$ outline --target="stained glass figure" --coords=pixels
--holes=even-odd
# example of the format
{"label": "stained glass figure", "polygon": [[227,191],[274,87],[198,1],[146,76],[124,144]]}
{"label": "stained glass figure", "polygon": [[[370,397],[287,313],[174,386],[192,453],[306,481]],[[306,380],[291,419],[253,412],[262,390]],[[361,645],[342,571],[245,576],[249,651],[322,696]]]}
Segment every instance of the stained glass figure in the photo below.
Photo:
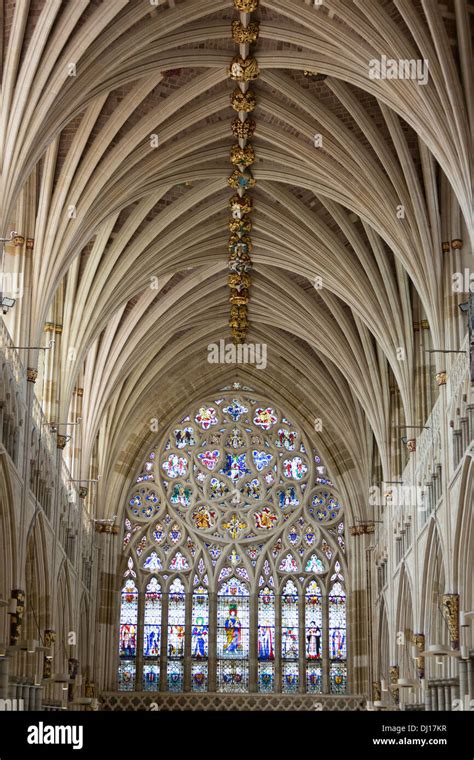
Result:
{"label": "stained glass figure", "polygon": [[196,415],[195,420],[204,430],[208,430],[212,426],[218,423],[218,420],[215,408],[211,407],[201,407]]}
{"label": "stained glass figure", "polygon": [[178,429],[174,430],[174,435],[176,448],[181,449],[186,447],[195,445],[194,433],[194,429],[191,427],[186,427],[183,429]]}
{"label": "stained glass figure", "polygon": [[291,486],[284,489],[278,490],[277,495],[278,500],[280,508],[284,508],[288,506],[299,506],[299,501],[297,492],[294,486]]}
{"label": "stained glass figure", "polygon": [[[185,591],[183,583],[179,578],[175,578],[170,587],[168,599],[168,639],[167,646],[168,660],[179,659],[184,658],[185,636]],[[168,667],[168,682],[170,678],[170,674],[176,671]]]}
{"label": "stained glass figure", "polygon": [[331,660],[346,660],[346,596],[342,584],[338,581],[330,588],[329,597],[329,655]]}
{"label": "stained glass figure", "polygon": [[161,634],[162,612],[162,596],[161,587],[157,579],[154,576],[147,585],[145,594],[144,611],[143,644],[143,653],[145,658],[150,657],[159,658],[161,651]]}
{"label": "stained glass figure", "polygon": [[277,438],[275,442],[275,445],[280,448],[284,448],[289,451],[295,450],[295,444],[297,436],[296,431],[292,431],[282,428],[278,430]]}
{"label": "stained glass figure", "polygon": [[138,590],[133,580],[129,579],[126,582],[122,590],[121,599],[120,624],[120,632],[119,651],[121,657],[136,657],[138,613]]}
{"label": "stained glass figure", "polygon": [[218,657],[237,658],[243,658],[248,657],[249,648],[249,593],[246,585],[235,577],[223,583],[218,593],[218,634],[217,649]]}
{"label": "stained glass figure", "polygon": [[165,460],[163,461],[162,466],[165,471],[170,478],[174,478],[186,476],[187,472],[188,463],[186,458],[182,456],[178,456],[177,454],[169,454]]}
{"label": "stained glass figure", "polygon": [[186,571],[190,569],[188,561],[182,553],[178,551],[171,560],[169,564],[169,569],[174,571],[178,571],[182,570]]}
{"label": "stained glass figure", "polygon": [[219,471],[231,480],[235,482],[246,474],[250,473],[246,463],[246,454],[226,454],[226,456],[224,468]]}
{"label": "stained glass figure", "polygon": [[143,569],[146,570],[153,571],[162,570],[162,564],[161,560],[156,551],[153,551],[145,560],[143,564]]}
{"label": "stained glass figure", "polygon": [[175,505],[180,505],[183,507],[188,507],[191,502],[191,496],[192,492],[190,487],[180,483],[173,484],[171,493],[170,498],[171,503]]}
{"label": "stained glass figure", "polygon": [[288,580],[284,587],[281,602],[281,655],[283,660],[297,660],[299,652],[299,624],[298,601],[298,591],[292,580]]}
{"label": "stained glass figure", "polygon": [[277,417],[274,411],[270,406],[266,408],[257,408],[255,411],[255,415],[253,419],[253,422],[264,430],[269,430],[277,421]]}
{"label": "stained glass figure", "polygon": [[322,656],[322,631],[323,627],[322,610],[322,595],[319,585],[314,581],[310,581],[306,588],[305,599],[305,636],[306,658],[309,660],[321,660]]}
{"label": "stained glass figure", "polygon": [[286,459],[283,463],[283,472],[286,478],[291,478],[295,479],[300,480],[305,476],[308,470],[307,465],[303,463],[302,459],[299,457],[294,457],[291,459]]}
{"label": "stained glass figure", "polygon": [[258,598],[258,660],[274,660],[275,654],[274,645],[275,647],[275,596],[273,591],[266,586],[259,591]]}
{"label": "stained glass figure", "polygon": [[193,513],[193,520],[196,527],[201,530],[206,530],[215,527],[216,512],[208,507],[203,505],[196,509]]}
{"label": "stained glass figure", "polygon": [[294,557],[289,553],[282,560],[279,565],[279,569],[281,572],[296,573],[298,572],[298,566],[296,561]]}
{"label": "stained glass figure", "polygon": [[324,573],[326,570],[323,561],[314,554],[308,559],[308,560],[305,566],[305,571],[320,574]]}
{"label": "stained glass figure", "polygon": [[192,606],[191,647],[191,657],[196,660],[207,659],[209,642],[208,636],[209,634],[209,601],[207,589],[201,586],[194,590]]}
{"label": "stained glass figure", "polygon": [[263,507],[262,509],[254,513],[255,527],[261,530],[268,530],[272,529],[274,525],[278,520],[277,515],[268,507]]}

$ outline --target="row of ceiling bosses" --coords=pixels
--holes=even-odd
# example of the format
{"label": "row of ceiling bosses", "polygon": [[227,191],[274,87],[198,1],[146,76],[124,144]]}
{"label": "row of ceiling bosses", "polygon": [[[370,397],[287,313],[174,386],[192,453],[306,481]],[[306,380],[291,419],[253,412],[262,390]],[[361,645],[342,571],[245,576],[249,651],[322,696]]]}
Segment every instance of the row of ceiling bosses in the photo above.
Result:
{"label": "row of ceiling bosses", "polygon": [[249,191],[257,184],[250,167],[255,163],[255,152],[251,139],[256,127],[255,120],[248,115],[255,110],[257,102],[255,93],[248,84],[259,77],[259,68],[257,60],[250,52],[250,46],[258,41],[260,24],[251,14],[258,9],[258,0],[234,0],[234,8],[240,12],[240,19],[235,19],[232,23],[232,39],[239,47],[239,55],[232,59],[229,69],[229,77],[238,84],[232,95],[232,108],[237,114],[231,125],[232,132],[238,142],[231,147],[230,158],[234,169],[228,180],[230,187],[237,191],[229,200],[231,215],[229,223],[230,238],[228,245],[230,273],[228,279],[230,294],[231,311],[229,324],[234,344],[242,344],[245,340],[249,326],[248,315],[248,305],[250,293],[252,262],[251,258],[252,246],[251,234],[252,227],[251,214],[253,206],[253,200]]}

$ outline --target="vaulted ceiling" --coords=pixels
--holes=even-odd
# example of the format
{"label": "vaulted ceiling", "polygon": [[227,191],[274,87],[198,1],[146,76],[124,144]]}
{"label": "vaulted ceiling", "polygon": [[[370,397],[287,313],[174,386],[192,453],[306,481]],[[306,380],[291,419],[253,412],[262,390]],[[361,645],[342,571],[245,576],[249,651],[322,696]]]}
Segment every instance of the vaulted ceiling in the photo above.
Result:
{"label": "vaulted ceiling", "polygon": [[[63,303],[59,395],[61,419],[67,414],[75,386],[84,387],[83,460],[86,469],[99,432],[102,471],[128,474],[154,437],[148,422],[156,417],[163,428],[189,402],[238,380],[289,405],[310,426],[321,417],[324,431],[316,436],[333,478],[342,472],[354,493],[364,491],[373,458],[372,432],[383,468],[389,464],[390,386],[397,387],[408,424],[415,416],[413,309],[429,323],[434,345],[445,340],[442,243],[450,234],[438,217],[441,197],[468,220],[470,200],[466,95],[470,88],[467,5],[461,0],[324,0],[261,0],[255,16],[260,22],[260,37],[252,49],[261,70],[253,88],[257,98],[253,203],[253,268],[247,342],[268,344],[268,367],[208,364],[208,343],[230,339],[227,264],[229,186],[233,84],[227,70],[237,48],[231,37],[231,21],[239,16],[231,0],[166,0],[156,5],[148,0],[20,0],[5,3],[0,144],[2,165],[1,230],[23,223],[25,235],[34,239],[31,300],[21,313],[22,330],[34,346],[41,340],[44,322]],[[382,57],[425,59],[429,61],[429,82],[368,78],[369,60]],[[328,75],[322,80],[303,74],[306,69]],[[397,348],[406,348],[406,361],[397,361]],[[314,135],[322,135],[322,147],[315,147]],[[315,277],[322,277],[323,288],[314,288]],[[159,147],[152,147],[150,136],[157,134]]]}

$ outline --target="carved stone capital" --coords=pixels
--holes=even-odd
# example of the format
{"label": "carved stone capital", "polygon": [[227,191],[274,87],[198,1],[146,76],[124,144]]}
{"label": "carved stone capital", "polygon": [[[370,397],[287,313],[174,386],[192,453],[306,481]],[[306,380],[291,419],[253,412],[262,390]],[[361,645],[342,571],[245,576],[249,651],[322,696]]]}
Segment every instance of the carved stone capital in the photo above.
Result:
{"label": "carved stone capital", "polygon": [[49,648],[48,649],[53,647],[56,641],[56,631],[52,629],[45,629],[43,638],[44,640],[44,644],[45,648]]}
{"label": "carved stone capital", "polygon": [[27,368],[27,381],[30,382],[35,383],[38,375],[38,370],[34,368]]}
{"label": "carved stone capital", "polygon": [[68,436],[67,436],[59,434],[57,436],[57,448],[61,450],[63,450],[65,447],[68,441]]}
{"label": "carved stone capital", "polygon": [[349,528],[349,532],[351,536],[356,536],[368,534],[371,534],[375,532],[375,524],[372,522],[368,522],[366,523],[361,523],[357,525],[351,526]]}
{"label": "carved stone capital", "polygon": [[435,375],[436,381],[439,387],[440,386],[445,385],[447,381],[447,372],[444,370],[439,372]]}
{"label": "carved stone capital", "polygon": [[407,442],[407,448],[409,453],[413,453],[416,452],[416,439],[409,439]]}
{"label": "carved stone capital", "polygon": [[95,531],[99,533],[103,533],[117,535],[119,531],[119,526],[108,523],[103,523],[95,522],[94,527],[95,527]]}
{"label": "carved stone capital", "polygon": [[462,239],[453,239],[451,242],[451,248],[454,250],[461,250],[463,247],[463,243]]}

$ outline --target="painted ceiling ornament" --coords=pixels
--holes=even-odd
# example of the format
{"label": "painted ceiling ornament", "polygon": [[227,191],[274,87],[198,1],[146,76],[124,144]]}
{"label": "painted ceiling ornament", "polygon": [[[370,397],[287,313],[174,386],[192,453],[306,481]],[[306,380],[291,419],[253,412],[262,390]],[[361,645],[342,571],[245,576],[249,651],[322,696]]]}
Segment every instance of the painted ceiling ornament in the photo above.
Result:
{"label": "painted ceiling ornament", "polygon": [[238,340],[240,338],[244,339],[249,326],[247,306],[231,306],[231,316],[229,322],[234,340]]}
{"label": "painted ceiling ornament", "polygon": [[230,303],[234,305],[244,305],[248,304],[249,298],[249,292],[246,288],[240,292],[236,290],[231,290],[231,294],[229,298]]}
{"label": "painted ceiling ornament", "polygon": [[229,254],[243,256],[251,253],[253,249],[252,242],[250,236],[245,234],[240,236],[236,234],[230,235],[228,247]]}
{"label": "painted ceiling ornament", "polygon": [[249,113],[255,110],[256,104],[256,100],[254,92],[250,89],[244,94],[239,88],[236,88],[232,95],[231,101],[233,109],[238,112],[242,112]]}
{"label": "painted ceiling ornament", "polygon": [[258,0],[233,0],[235,9],[243,12],[250,13],[256,10],[259,4]]}
{"label": "painted ceiling ornament", "polygon": [[228,284],[231,289],[236,290],[240,293],[245,289],[248,289],[250,285],[250,276],[245,273],[231,273],[228,277]]}
{"label": "painted ceiling ornament", "polygon": [[247,167],[251,165],[255,162],[255,152],[252,143],[248,143],[244,148],[240,147],[240,145],[236,145],[232,146],[231,151],[231,160],[232,164]]}
{"label": "painted ceiling ornament", "polygon": [[251,212],[252,208],[252,199],[245,193],[241,198],[237,195],[232,196],[229,201],[230,210],[234,219],[241,219],[247,214]]}
{"label": "painted ceiling ornament", "polygon": [[245,140],[253,136],[255,131],[256,125],[255,120],[247,118],[243,121],[237,116],[233,121],[231,126],[232,132],[237,138]]}
{"label": "painted ceiling ornament", "polygon": [[253,57],[245,58],[238,56],[232,60],[229,70],[229,75],[234,81],[245,82],[255,80],[259,75],[259,68],[257,60]]}
{"label": "painted ceiling ornament", "polygon": [[235,169],[228,179],[228,184],[234,189],[241,190],[245,190],[255,187],[256,181],[253,177],[250,171],[246,170],[242,171]]}
{"label": "painted ceiling ornament", "polygon": [[240,20],[234,20],[232,23],[232,40],[238,44],[243,44],[255,42],[258,38],[260,25],[258,21],[250,21],[246,27]]}
{"label": "painted ceiling ornament", "polygon": [[231,219],[228,224],[229,230],[233,235],[243,236],[244,235],[251,232],[252,227],[252,223],[250,217],[244,217],[240,219]]}

